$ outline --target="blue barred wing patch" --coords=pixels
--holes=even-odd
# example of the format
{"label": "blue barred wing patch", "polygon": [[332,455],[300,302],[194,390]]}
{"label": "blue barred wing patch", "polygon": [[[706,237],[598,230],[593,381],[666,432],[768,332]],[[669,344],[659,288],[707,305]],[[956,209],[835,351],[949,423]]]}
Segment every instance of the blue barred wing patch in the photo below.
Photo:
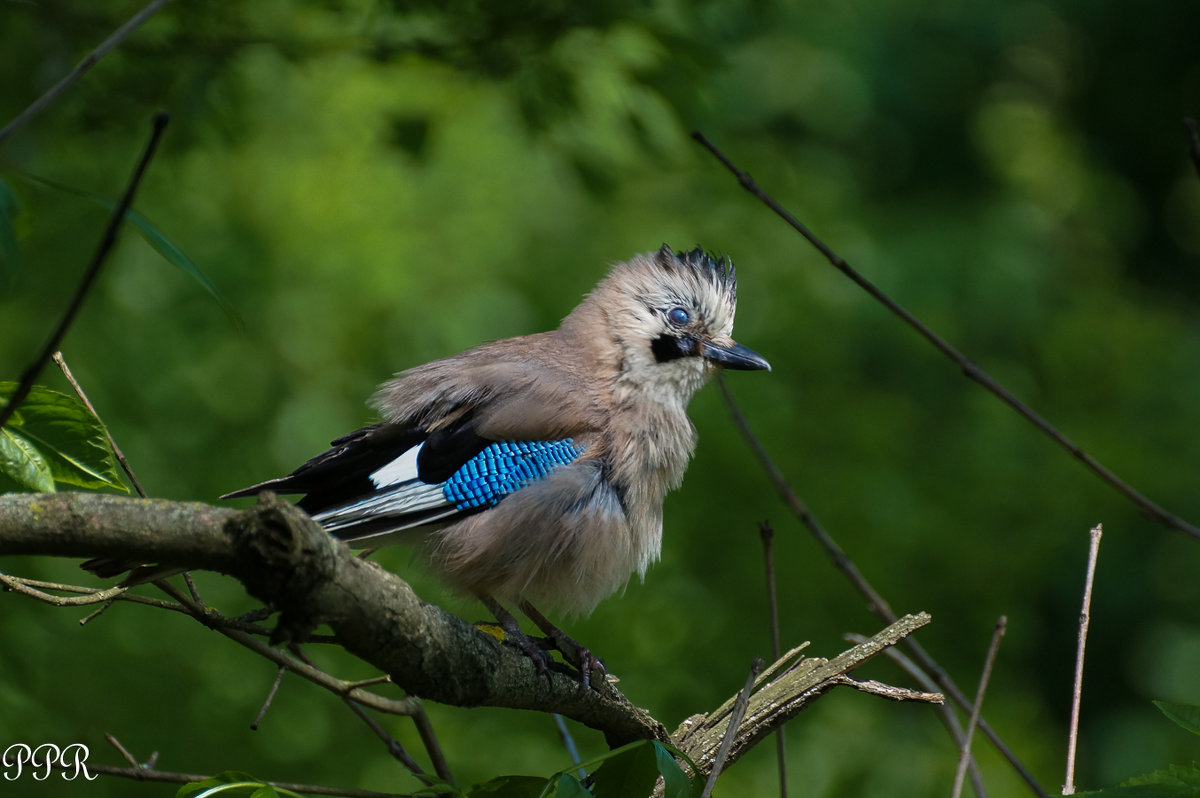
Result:
{"label": "blue barred wing patch", "polygon": [[545,476],[557,467],[571,463],[583,453],[583,447],[574,445],[571,438],[547,442],[501,442],[490,444],[453,474],[441,487],[445,499],[460,509],[469,509],[494,506],[503,497]]}

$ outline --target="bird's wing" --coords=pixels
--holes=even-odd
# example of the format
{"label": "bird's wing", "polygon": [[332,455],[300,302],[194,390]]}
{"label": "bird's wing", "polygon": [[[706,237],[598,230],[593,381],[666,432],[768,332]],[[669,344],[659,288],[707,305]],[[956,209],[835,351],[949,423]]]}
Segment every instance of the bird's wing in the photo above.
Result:
{"label": "bird's wing", "polygon": [[555,331],[495,342],[403,372],[382,387],[373,402],[387,420],[432,431],[468,428],[484,440],[553,440],[594,431],[602,427],[604,387],[596,382],[596,376],[582,371]]}
{"label": "bird's wing", "polygon": [[[359,540],[432,524],[445,525],[461,517],[487,509],[520,488],[577,459],[593,439],[587,414],[568,412],[578,395],[578,386],[547,378],[547,372],[520,361],[459,357],[413,369],[385,387],[380,404],[390,421],[353,432],[333,442],[330,449],[301,466],[293,474],[228,494],[223,499],[252,495],[265,490],[305,494],[298,504],[327,529],[345,539]],[[400,393],[406,402],[387,401]]]}

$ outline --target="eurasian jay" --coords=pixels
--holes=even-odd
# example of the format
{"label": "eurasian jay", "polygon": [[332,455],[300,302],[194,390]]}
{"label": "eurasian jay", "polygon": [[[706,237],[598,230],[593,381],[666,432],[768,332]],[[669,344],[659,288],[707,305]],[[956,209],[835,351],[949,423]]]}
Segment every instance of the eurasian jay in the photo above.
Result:
{"label": "eurasian jay", "polygon": [[331,533],[362,548],[394,542],[416,542],[433,568],[455,589],[482,599],[514,635],[517,625],[499,602],[516,603],[585,672],[599,662],[546,620],[532,605],[547,605],[571,613],[586,613],[660,557],[664,494],[679,485],[696,442],[696,432],[685,411],[691,397],[718,369],[769,370],[767,360],[731,339],[737,298],[734,265],[701,251],[673,252],[668,246],[617,265],[553,331],[496,341],[399,373],[372,400],[384,421],[336,439],[329,449],[286,476],[227,494],[226,499],[267,491],[303,495],[298,504]]}

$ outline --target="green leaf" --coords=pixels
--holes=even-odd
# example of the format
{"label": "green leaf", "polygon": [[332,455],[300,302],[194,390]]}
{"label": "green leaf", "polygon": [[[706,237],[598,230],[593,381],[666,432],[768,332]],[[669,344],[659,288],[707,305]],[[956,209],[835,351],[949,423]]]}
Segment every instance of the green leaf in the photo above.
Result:
{"label": "green leaf", "polygon": [[224,771],[202,781],[189,783],[182,786],[177,790],[175,798],[194,798],[207,790],[227,784],[251,782],[257,782],[254,776],[244,772],[236,771]]}
{"label": "green leaf", "polygon": [[1189,766],[1170,766],[1166,771],[1157,771],[1128,779],[1119,786],[1080,794],[1105,798],[1200,798],[1200,767],[1194,763]]}
{"label": "green leaf", "polygon": [[55,482],[49,465],[39,451],[29,441],[7,426],[0,430],[0,490],[51,492],[55,492]]}
{"label": "green leaf", "polygon": [[[104,428],[98,419],[76,398],[41,386],[34,386],[4,431],[11,434],[10,440],[20,438],[37,449],[56,484],[94,490],[106,489],[128,493],[128,489],[119,478],[115,459]],[[14,393],[17,383],[0,382],[0,400],[6,401]],[[54,486],[38,483],[37,490],[53,490]],[[21,481],[13,473],[5,471],[15,481]]]}
{"label": "green leaf", "polygon": [[1197,798],[1200,794],[1200,790],[1182,786],[1158,785],[1138,785],[1134,786],[1119,786],[1092,792],[1078,793],[1080,795],[1093,796],[1097,798]]}
{"label": "green leaf", "polygon": [[657,741],[653,741],[653,749],[655,754],[658,771],[664,780],[665,788],[664,792],[665,798],[689,798],[692,794],[693,789],[692,782],[679,766],[672,751]]}
{"label": "green leaf", "polygon": [[1160,701],[1152,702],[1171,720],[1184,729],[1195,734],[1200,734],[1200,706]]}
{"label": "green leaf", "polygon": [[595,772],[593,780],[594,795],[598,798],[623,798],[634,795],[648,795],[653,789],[659,774],[655,750],[649,741],[644,740],[617,750],[617,755],[607,759]]}
{"label": "green leaf", "polygon": [[429,776],[425,776],[422,781],[428,780],[428,784],[413,792],[405,794],[409,796],[424,798],[439,798],[439,796],[464,796],[467,794],[448,782]]}
{"label": "green leaf", "polygon": [[148,244],[166,260],[188,274],[200,284],[217,302],[239,329],[243,328],[244,324],[234,308],[200,269],[185,253],[164,235],[145,217],[137,211],[130,209],[125,218],[137,227],[139,231]]}
{"label": "green leaf", "polygon": [[0,180],[0,277],[10,276],[16,272],[20,265],[20,253],[17,245],[16,220],[20,215],[22,210],[20,203],[14,191],[4,180]]}
{"label": "green leaf", "polygon": [[510,775],[493,778],[484,783],[470,787],[466,794],[471,798],[539,798],[547,784],[547,780],[541,777]]}
{"label": "green leaf", "polygon": [[[152,222],[139,212],[131,208],[126,214],[125,219],[134,226],[146,242],[167,261],[183,271],[199,283],[218,303],[240,330],[244,326],[240,317],[232,306],[194,262],[176,245],[161,232]],[[98,194],[27,173],[20,173],[23,178],[47,187],[92,201],[113,212],[118,206],[118,202]]]}
{"label": "green leaf", "polygon": [[552,794],[557,798],[592,798],[592,794],[582,785],[578,779],[568,773],[561,773],[555,785],[555,792]]}
{"label": "green leaf", "polygon": [[1200,793],[1200,766],[1194,763],[1188,767],[1172,765],[1165,771],[1157,771],[1132,778],[1122,783],[1122,786],[1143,785],[1156,785],[1191,788],[1195,793]]}

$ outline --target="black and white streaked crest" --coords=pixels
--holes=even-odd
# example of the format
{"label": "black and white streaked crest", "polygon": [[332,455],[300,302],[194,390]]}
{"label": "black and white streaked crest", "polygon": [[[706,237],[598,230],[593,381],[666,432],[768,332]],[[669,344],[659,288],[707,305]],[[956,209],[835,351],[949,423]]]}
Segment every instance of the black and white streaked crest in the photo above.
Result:
{"label": "black and white streaked crest", "polygon": [[736,281],[736,270],[731,259],[725,256],[715,257],[703,249],[698,247],[688,251],[674,251],[668,244],[664,244],[656,254],[656,262],[665,268],[688,273],[697,281],[710,283],[730,308],[736,307],[737,292]]}

